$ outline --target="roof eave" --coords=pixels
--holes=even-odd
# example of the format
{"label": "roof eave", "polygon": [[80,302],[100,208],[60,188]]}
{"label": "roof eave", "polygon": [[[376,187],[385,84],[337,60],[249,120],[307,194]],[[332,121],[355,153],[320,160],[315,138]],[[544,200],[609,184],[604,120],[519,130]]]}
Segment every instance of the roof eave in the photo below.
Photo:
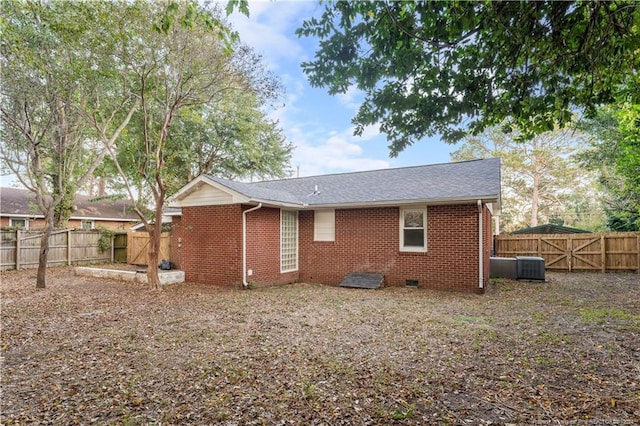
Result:
{"label": "roof eave", "polygon": [[485,203],[490,203],[498,202],[499,198],[497,195],[477,195],[479,196],[459,197],[435,198],[400,200],[390,200],[372,201],[348,203],[315,203],[304,206],[309,209],[318,208],[356,208],[379,207],[401,206],[414,205],[442,205],[465,204],[474,203],[480,200]]}
{"label": "roof eave", "polygon": [[417,205],[440,205],[469,204],[474,203],[480,200],[484,203],[496,203],[500,198],[496,195],[478,195],[480,196],[444,198],[438,198],[403,200],[389,200],[343,203],[289,203],[272,200],[253,198],[242,204],[252,204],[256,205],[260,203],[265,207],[283,208],[287,208],[303,210],[307,209],[311,210],[321,208],[333,208],[342,209],[359,208],[382,207]]}
{"label": "roof eave", "polygon": [[[189,183],[179,191],[171,197],[168,203],[168,207],[179,208],[188,207],[192,207],[195,205],[184,205],[180,202],[189,195],[201,188],[205,184],[228,194],[232,197],[234,204],[240,204],[250,202],[251,200],[248,196],[230,188],[209,178],[205,175],[200,175]],[[201,205],[212,205],[209,203],[205,203]]]}

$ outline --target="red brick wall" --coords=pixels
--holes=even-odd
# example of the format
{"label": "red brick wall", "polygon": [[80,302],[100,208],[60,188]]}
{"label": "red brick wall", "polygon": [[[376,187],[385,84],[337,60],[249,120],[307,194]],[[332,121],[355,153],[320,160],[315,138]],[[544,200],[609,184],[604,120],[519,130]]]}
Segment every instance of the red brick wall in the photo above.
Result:
{"label": "red brick wall", "polygon": [[218,206],[186,207],[182,209],[181,225],[182,229],[182,268],[185,272],[185,278],[187,282],[194,282],[219,285],[242,285],[242,210],[240,205]]}
{"label": "red brick wall", "polygon": [[[336,242],[314,242],[313,211],[299,211],[299,271],[280,274],[280,209],[262,208],[247,214],[247,268],[254,273],[246,279],[257,285],[286,283],[298,280],[336,285],[350,272],[379,272],[384,274],[386,284],[404,286],[407,280],[418,280],[420,287],[471,292],[482,292],[478,287],[478,208],[474,205],[431,206],[427,207],[427,253],[399,252],[399,211],[398,207],[336,210]],[[181,262],[187,281],[223,285],[240,285],[242,278],[242,212],[251,206],[228,205],[224,206],[186,207],[172,238],[172,247],[179,247],[178,238],[182,238]],[[491,243],[491,216],[485,206],[483,211],[484,251],[485,256],[484,269],[485,284],[488,280]]]}
{"label": "red brick wall", "polygon": [[280,273],[280,208],[264,208],[247,213],[247,269],[251,269],[254,274],[246,277],[249,283],[261,285],[268,284],[279,284],[295,282],[298,278],[298,272]]}
{"label": "red brick wall", "polygon": [[348,272],[375,272],[384,273],[386,285],[405,285],[406,280],[418,280],[420,287],[471,292],[482,292],[478,287],[478,205],[429,206],[427,210],[427,253],[399,252],[399,208],[380,208],[336,210],[336,242],[313,242],[313,211],[300,211],[300,280],[337,285]]}

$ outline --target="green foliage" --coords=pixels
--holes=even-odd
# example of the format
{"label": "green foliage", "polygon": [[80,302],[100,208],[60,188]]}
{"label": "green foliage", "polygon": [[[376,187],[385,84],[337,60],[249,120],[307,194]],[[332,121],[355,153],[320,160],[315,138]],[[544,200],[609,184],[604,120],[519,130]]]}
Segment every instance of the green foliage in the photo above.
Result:
{"label": "green foliage", "polygon": [[97,243],[100,251],[103,252],[110,249],[112,245],[113,239],[116,234],[115,231],[110,230],[103,226],[99,226],[96,228],[100,234],[100,236]]}
{"label": "green foliage", "polygon": [[591,134],[592,138],[589,142],[589,149],[581,154],[580,158],[585,167],[598,173],[600,183],[607,194],[605,201],[605,208],[607,216],[607,227],[614,231],[640,231],[640,104],[621,104],[601,108],[595,117],[580,123],[581,128]]}
{"label": "green foliage", "polygon": [[[211,173],[229,177],[285,176],[292,147],[286,141],[277,123],[269,120],[263,110],[265,104],[278,98],[283,91],[280,82],[267,71],[260,57],[247,47],[236,41],[230,41],[231,50],[217,37],[219,32],[230,31],[214,9],[195,3],[172,3],[165,7],[158,7],[152,4],[138,4],[142,12],[126,14],[128,32],[116,34],[130,44],[134,35],[142,40],[140,45],[135,44],[121,53],[123,62],[128,62],[134,73],[121,73],[141,100],[141,109],[136,112],[118,144],[118,150],[113,159],[122,170],[122,177],[140,193],[148,195],[156,205],[162,204],[166,193],[174,192],[200,173]],[[150,15],[157,24],[154,32],[145,33],[144,29]],[[218,21],[212,28],[209,22]]]}
{"label": "green foliage", "polygon": [[283,177],[289,174],[288,165],[293,147],[286,140],[277,123],[268,119],[260,109],[255,94],[246,93],[228,93],[218,101],[202,107],[185,109],[179,113],[169,135],[170,140],[167,151],[167,161],[174,165],[172,174],[167,180],[173,190],[177,190],[193,178],[201,174],[212,174],[230,179],[239,178],[250,178]]}
{"label": "green foliage", "polygon": [[526,139],[569,123],[576,108],[592,114],[598,105],[615,102],[624,98],[636,103],[640,100],[637,71],[640,67],[640,3],[633,0],[621,0],[610,2],[562,2],[552,1],[476,2],[458,1],[436,2],[326,2],[322,18],[306,20],[297,31],[298,36],[318,37],[319,47],[313,60],[303,63],[303,69],[314,87],[327,87],[330,94],[345,93],[352,85],[364,91],[367,96],[354,119],[357,134],[367,126],[378,124],[390,141],[391,156],[395,156],[408,145],[426,136],[441,134],[446,141],[458,141],[469,131],[477,134],[489,127],[504,124],[509,128],[515,124],[521,131],[520,137]]}
{"label": "green foliage", "polygon": [[597,200],[600,195],[593,187],[595,178],[580,168],[575,156],[582,144],[583,135],[570,130],[547,132],[539,135],[530,140],[518,142],[516,132],[507,134],[494,127],[476,136],[468,136],[457,150],[451,154],[452,160],[459,161],[481,158],[500,157],[502,161],[502,209],[500,218],[501,230],[509,232],[524,227],[555,221],[570,226],[593,230],[604,225],[604,214]]}

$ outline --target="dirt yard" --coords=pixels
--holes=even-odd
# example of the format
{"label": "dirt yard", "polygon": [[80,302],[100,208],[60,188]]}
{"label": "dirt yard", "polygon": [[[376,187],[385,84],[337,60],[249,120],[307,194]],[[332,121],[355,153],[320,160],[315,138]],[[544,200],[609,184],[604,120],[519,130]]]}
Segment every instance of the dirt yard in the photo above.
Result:
{"label": "dirt yard", "polygon": [[275,425],[456,424],[640,424],[640,274],[547,274],[547,283],[504,281],[492,284],[484,296],[404,288],[360,290],[303,284],[244,290],[188,284],[175,285],[161,292],[147,290],[143,285],[74,276],[71,268],[50,269],[47,290],[35,291],[35,270],[1,273],[2,369],[1,424],[263,424]]}

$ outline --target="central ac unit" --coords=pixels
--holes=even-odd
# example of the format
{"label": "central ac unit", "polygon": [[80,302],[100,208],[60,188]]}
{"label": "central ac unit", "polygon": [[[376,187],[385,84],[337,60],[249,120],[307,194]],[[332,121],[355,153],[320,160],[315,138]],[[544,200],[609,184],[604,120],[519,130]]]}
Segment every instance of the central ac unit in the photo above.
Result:
{"label": "central ac unit", "polygon": [[531,257],[517,256],[516,259],[517,279],[541,280],[545,280],[545,263],[543,258],[539,257]]}

